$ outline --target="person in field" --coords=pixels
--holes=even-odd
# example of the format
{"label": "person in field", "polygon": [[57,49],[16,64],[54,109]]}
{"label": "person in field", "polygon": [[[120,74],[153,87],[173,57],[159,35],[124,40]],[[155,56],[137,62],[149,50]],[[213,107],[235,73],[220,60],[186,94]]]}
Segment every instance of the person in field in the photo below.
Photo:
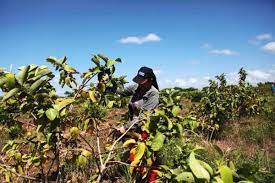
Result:
{"label": "person in field", "polygon": [[147,67],[141,67],[138,71],[137,75],[133,78],[133,80],[136,84],[128,86],[122,90],[119,90],[116,92],[122,96],[131,96],[128,106],[130,115],[130,117],[132,121],[125,125],[119,128],[116,129],[122,133],[123,133],[134,123],[133,119],[137,119],[140,113],[141,112],[147,110],[153,110],[158,105],[159,101],[159,89],[155,74],[154,73],[152,69]]}

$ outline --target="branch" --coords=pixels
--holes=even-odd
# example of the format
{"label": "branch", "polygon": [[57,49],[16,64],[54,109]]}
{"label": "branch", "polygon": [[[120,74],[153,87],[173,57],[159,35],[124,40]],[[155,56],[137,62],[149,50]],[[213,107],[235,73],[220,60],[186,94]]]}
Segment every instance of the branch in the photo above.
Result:
{"label": "branch", "polygon": [[124,165],[134,167],[147,167],[154,168],[158,168],[158,167],[146,165],[141,165],[143,166],[137,165],[132,165],[124,162],[118,161],[110,161],[107,163],[115,163]]}
{"label": "branch", "polygon": [[109,160],[113,150],[117,142],[121,140],[128,132],[136,123],[140,121],[138,118],[137,120],[133,122],[127,130],[114,142],[110,150],[110,153],[109,153],[107,158],[104,164],[104,167],[108,162]]}
{"label": "branch", "polygon": [[39,181],[39,179],[32,177],[24,175],[21,175],[12,169],[8,166],[3,164],[0,164],[0,168],[1,167],[6,170],[12,173],[21,178],[27,179],[30,180]]}
{"label": "branch", "polygon": [[95,124],[97,131],[96,135],[97,139],[97,144],[98,152],[100,160],[101,166],[104,166],[102,157],[100,148],[99,133],[97,121],[95,119]]}
{"label": "branch", "polygon": [[[114,148],[117,142],[121,140],[128,132],[136,123],[140,121],[139,119],[135,119],[135,120],[125,132],[114,142],[111,148],[107,158],[104,163],[102,167],[101,168],[101,172],[103,172],[106,167],[106,165],[109,161],[112,154]],[[102,175],[103,174],[100,174],[97,179],[97,182],[100,182]]]}

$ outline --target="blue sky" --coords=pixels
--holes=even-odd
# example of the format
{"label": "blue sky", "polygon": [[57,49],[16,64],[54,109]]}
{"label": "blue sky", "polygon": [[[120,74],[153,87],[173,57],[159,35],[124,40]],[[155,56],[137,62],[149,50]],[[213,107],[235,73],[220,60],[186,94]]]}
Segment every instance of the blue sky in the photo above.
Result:
{"label": "blue sky", "polygon": [[263,81],[275,81],[275,1],[267,0],[205,0],[201,1],[193,0],[141,0],[137,1],[129,0],[73,0],[0,0],[0,53],[1,57],[0,66],[8,69],[12,63],[14,73],[17,67],[28,64],[48,65],[44,60],[49,56],[60,57],[66,55],[70,64],[80,71],[84,71],[91,66],[90,58],[92,54],[102,53],[109,57],[114,58],[120,57],[125,62],[117,67],[118,75],[127,75],[129,82],[140,67],[145,65],[154,68],[161,87],[175,86],[188,87],[201,87],[207,85],[207,80],[218,74],[225,73],[232,84],[236,81],[236,74],[242,66],[250,73],[248,80],[252,83]]}

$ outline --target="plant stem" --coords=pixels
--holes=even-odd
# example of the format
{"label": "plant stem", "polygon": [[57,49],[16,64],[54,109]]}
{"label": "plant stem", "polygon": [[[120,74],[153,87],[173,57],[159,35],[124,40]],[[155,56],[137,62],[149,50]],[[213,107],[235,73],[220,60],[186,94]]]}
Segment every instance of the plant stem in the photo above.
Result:
{"label": "plant stem", "polygon": [[16,172],[12,169],[6,165],[2,164],[0,164],[0,168],[1,167],[6,170],[12,173],[21,178],[22,178],[35,181],[39,181],[39,179],[32,177],[24,175],[20,175],[20,174]]}
{"label": "plant stem", "polygon": [[[121,140],[128,132],[136,123],[140,121],[139,119],[136,119],[124,133],[113,143],[109,153],[106,160],[105,161],[103,165],[102,167],[101,165],[101,172],[103,172],[105,170],[106,166],[106,165],[109,161],[112,154],[114,148],[117,142]],[[102,175],[101,173],[98,177],[97,182],[99,183],[101,181]]]}

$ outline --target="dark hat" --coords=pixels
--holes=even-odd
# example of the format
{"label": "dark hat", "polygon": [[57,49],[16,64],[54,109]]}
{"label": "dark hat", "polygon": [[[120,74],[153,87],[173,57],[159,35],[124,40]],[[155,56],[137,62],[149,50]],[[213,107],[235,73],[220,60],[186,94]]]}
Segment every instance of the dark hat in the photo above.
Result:
{"label": "dark hat", "polygon": [[147,67],[141,67],[138,71],[137,75],[133,78],[133,81],[139,84],[143,82],[146,79],[155,77],[154,76],[154,74],[152,69]]}

